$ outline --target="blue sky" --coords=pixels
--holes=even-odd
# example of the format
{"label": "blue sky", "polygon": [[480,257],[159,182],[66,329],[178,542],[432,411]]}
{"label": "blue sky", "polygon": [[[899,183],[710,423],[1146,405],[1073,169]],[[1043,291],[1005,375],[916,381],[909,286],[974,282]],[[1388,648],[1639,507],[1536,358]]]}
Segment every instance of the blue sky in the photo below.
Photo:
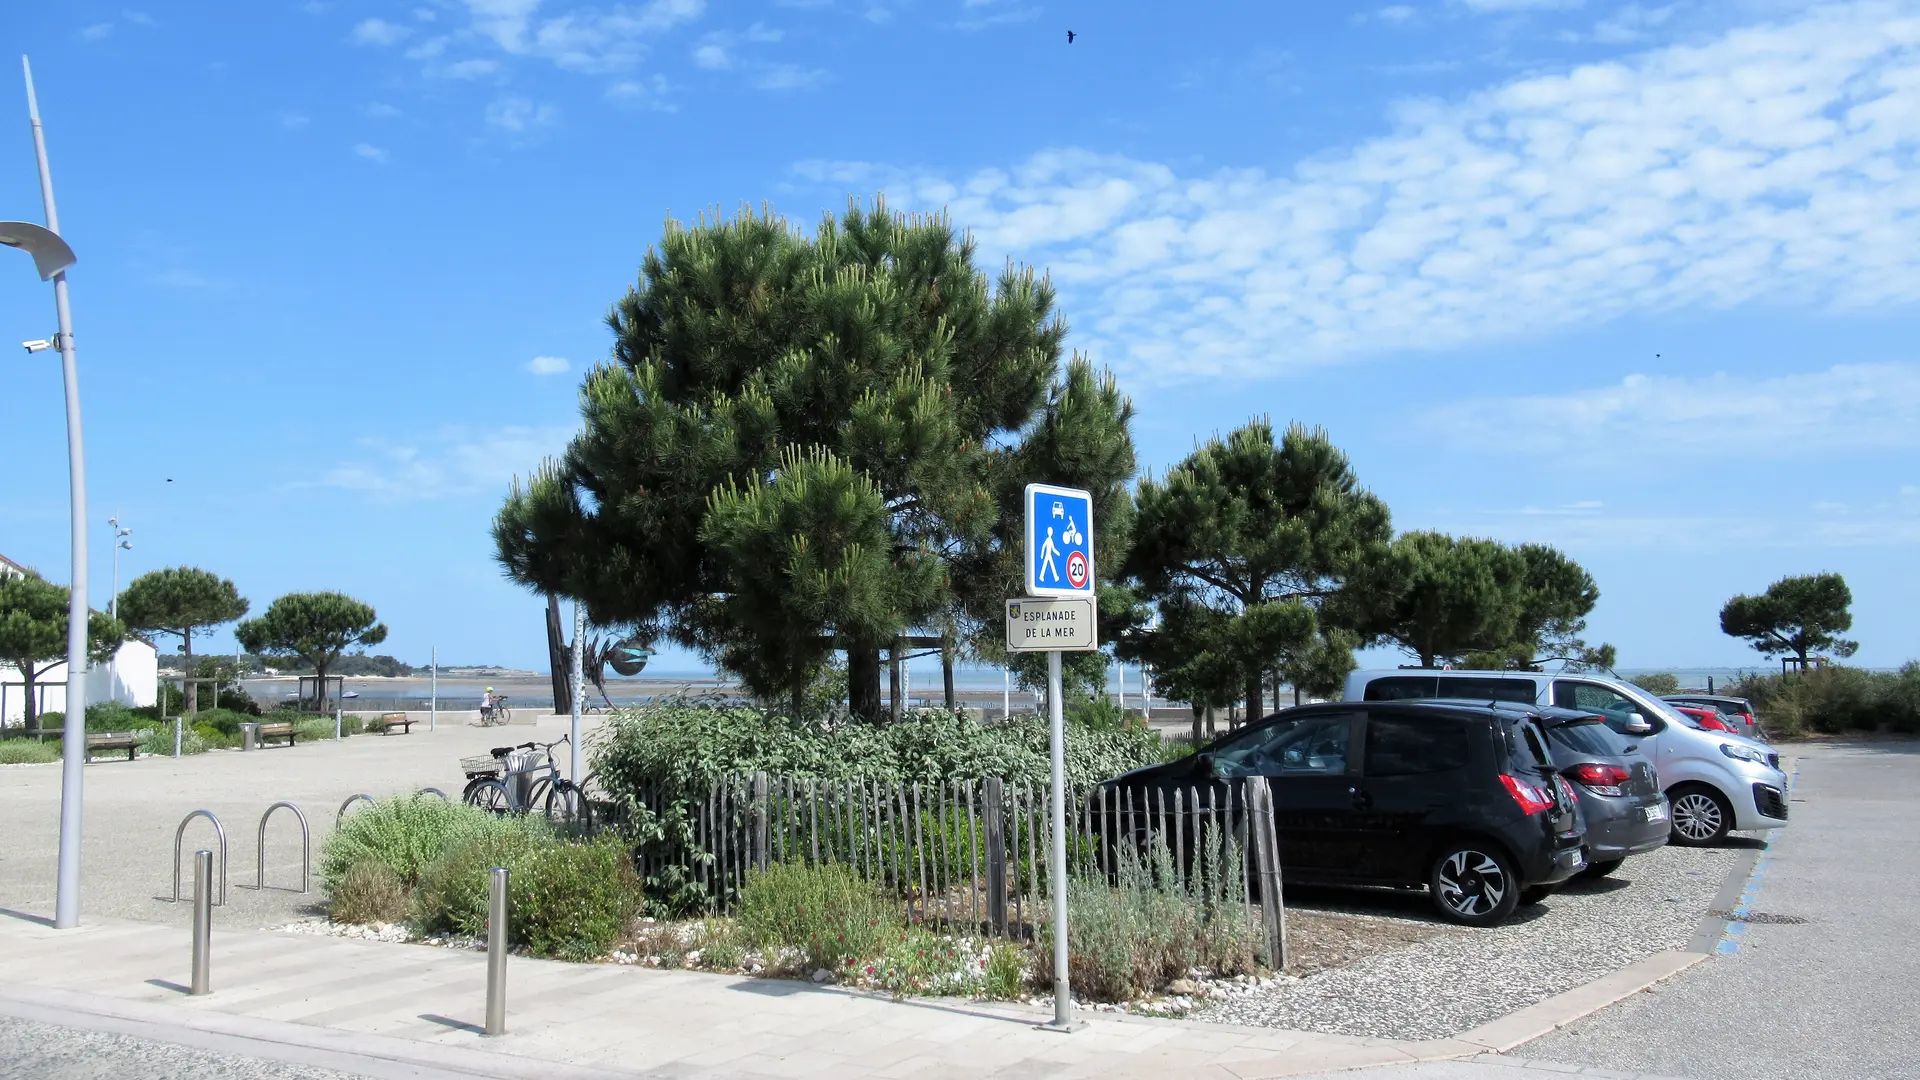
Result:
{"label": "blue sky", "polygon": [[[565,444],[580,372],[607,353],[602,317],[667,219],[765,201],[801,224],[879,190],[899,209],[946,209],[978,238],[989,270],[1009,257],[1051,270],[1076,347],[1114,369],[1136,400],[1142,462],[1155,470],[1254,415],[1326,425],[1400,526],[1556,543],[1593,570],[1604,594],[1590,623],[1628,667],[1758,663],[1716,627],[1719,604],[1787,573],[1840,570],[1853,586],[1860,663],[1890,665],[1920,655],[1920,455],[1920,4],[1455,0],[1376,4],[808,0],[577,5],[568,0],[143,5],[76,2],[8,10],[0,41],[33,57],[66,234],[82,258],[71,276],[87,429],[96,594],[106,595],[111,513],[137,530],[119,576],[186,562],[232,576],[259,609],[289,589],[340,588],[377,606],[403,659],[540,664],[540,603],[500,578],[485,529],[510,479]],[[0,379],[0,553],[66,578],[66,485],[57,363],[13,351]],[[0,216],[42,219],[21,91],[1,76],[0,112],[15,116],[0,165]],[[19,257],[0,290],[4,341],[49,335],[49,294]]]}

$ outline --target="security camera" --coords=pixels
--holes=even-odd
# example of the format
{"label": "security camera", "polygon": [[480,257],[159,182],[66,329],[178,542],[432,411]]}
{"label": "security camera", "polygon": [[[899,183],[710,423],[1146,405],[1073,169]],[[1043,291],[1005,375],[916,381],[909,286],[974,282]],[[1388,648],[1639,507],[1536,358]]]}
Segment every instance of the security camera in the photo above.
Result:
{"label": "security camera", "polygon": [[44,339],[26,341],[22,343],[23,347],[30,353],[42,351],[52,348],[52,341]]}

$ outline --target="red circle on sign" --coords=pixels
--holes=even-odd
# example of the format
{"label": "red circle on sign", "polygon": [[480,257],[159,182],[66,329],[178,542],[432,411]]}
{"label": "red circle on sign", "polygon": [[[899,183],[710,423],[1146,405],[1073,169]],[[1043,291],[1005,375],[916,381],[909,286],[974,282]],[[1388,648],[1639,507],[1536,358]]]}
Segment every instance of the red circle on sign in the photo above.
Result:
{"label": "red circle on sign", "polygon": [[1068,555],[1067,564],[1067,574],[1070,584],[1076,588],[1083,588],[1087,585],[1088,573],[1088,567],[1086,557],[1081,552],[1074,552]]}

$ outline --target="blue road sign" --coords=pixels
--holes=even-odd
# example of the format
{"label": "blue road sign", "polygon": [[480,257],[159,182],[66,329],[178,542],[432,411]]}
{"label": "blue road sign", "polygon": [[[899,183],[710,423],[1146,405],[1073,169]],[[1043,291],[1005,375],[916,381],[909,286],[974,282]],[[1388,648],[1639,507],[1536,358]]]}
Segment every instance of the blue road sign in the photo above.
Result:
{"label": "blue road sign", "polygon": [[1096,594],[1091,495],[1086,491],[1030,483],[1025,490],[1026,519],[1025,546],[1025,589],[1029,596],[1092,596]]}

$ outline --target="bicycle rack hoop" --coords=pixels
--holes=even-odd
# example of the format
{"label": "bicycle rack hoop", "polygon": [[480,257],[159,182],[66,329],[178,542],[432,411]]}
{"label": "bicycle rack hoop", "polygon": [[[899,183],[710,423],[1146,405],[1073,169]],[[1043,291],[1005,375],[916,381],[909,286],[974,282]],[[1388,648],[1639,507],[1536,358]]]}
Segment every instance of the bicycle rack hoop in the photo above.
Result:
{"label": "bicycle rack hoop", "polygon": [[172,902],[178,903],[180,896],[181,874],[180,859],[185,828],[197,817],[204,817],[212,823],[218,840],[219,866],[219,889],[214,904],[225,906],[228,874],[228,843],[222,824],[212,810],[198,809],[189,813],[181,822],[177,829],[173,855],[173,885]]}
{"label": "bicycle rack hoop", "polygon": [[336,814],[336,830],[338,829],[348,808],[357,801],[364,802],[371,806],[375,804],[375,800],[368,794],[360,793],[350,796],[342,802]]}
{"label": "bicycle rack hoop", "polygon": [[266,864],[266,831],[269,820],[275,811],[284,808],[293,812],[300,828],[302,847],[302,873],[300,893],[309,892],[311,852],[311,840],[309,824],[302,811],[292,802],[282,801],[272,804],[263,814],[258,824],[256,892],[263,890]]}

